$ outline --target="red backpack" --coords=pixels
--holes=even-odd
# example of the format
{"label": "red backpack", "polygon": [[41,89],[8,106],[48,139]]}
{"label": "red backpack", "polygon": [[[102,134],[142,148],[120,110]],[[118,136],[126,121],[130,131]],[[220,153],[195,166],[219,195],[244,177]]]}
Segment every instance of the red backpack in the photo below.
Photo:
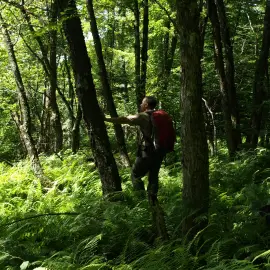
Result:
{"label": "red backpack", "polygon": [[165,152],[170,152],[174,151],[174,147],[176,140],[176,135],[172,119],[168,113],[163,110],[155,110],[157,111],[147,112],[151,118],[152,125],[153,129],[153,134],[152,139],[156,148],[161,148],[165,150],[167,151]]}

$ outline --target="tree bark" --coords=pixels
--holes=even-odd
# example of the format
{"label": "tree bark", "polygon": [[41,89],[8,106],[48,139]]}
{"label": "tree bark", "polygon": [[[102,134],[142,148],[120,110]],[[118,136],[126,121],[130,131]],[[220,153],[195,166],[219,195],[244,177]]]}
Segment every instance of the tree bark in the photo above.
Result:
{"label": "tree bark", "polygon": [[[98,61],[100,79],[102,84],[103,95],[107,104],[108,109],[111,117],[118,117],[118,116],[111,89],[108,78],[108,75],[103,56],[102,46],[99,35],[94,11],[93,2],[92,0],[87,0],[87,6],[90,19],[91,29],[94,41],[95,49]],[[117,141],[119,148],[123,163],[127,166],[131,166],[130,160],[128,156],[125,140],[124,133],[122,128],[120,124],[114,124],[114,128],[116,136]]]}
{"label": "tree bark", "polygon": [[[159,75],[159,80],[160,90],[158,94],[158,97],[162,97],[162,96],[166,95],[169,83],[169,80],[173,64],[174,57],[177,45],[177,36],[175,33],[170,42],[169,32],[165,34],[164,41],[163,51],[164,51],[162,67],[161,72]],[[170,27],[170,21],[167,21],[165,25],[168,29],[169,31]]]}
{"label": "tree bark", "polygon": [[239,146],[242,142],[240,128],[240,117],[238,100],[236,91],[235,82],[235,68],[234,63],[233,48],[231,40],[231,37],[228,24],[225,10],[224,1],[222,0],[215,0],[215,2],[217,9],[218,16],[220,27],[221,38],[223,43],[224,49],[225,71],[226,78],[228,87],[228,94],[229,102],[231,109],[231,114],[233,133],[233,141],[235,149],[239,149]]}
{"label": "tree bark", "polygon": [[[200,39],[201,56],[201,60],[203,57],[204,52],[205,36],[207,26],[208,18],[207,14],[204,18],[202,15],[199,23]],[[203,11],[204,13],[204,6],[205,4],[203,0],[200,0],[199,11],[200,13],[201,15]]]}
{"label": "tree bark", "polygon": [[75,95],[74,95],[75,93],[73,85],[72,80],[70,69],[70,68],[66,54],[64,56],[64,62],[66,73],[68,80],[68,90],[70,102],[71,112],[72,110],[72,115],[70,115],[71,120],[73,115],[74,115],[73,111],[74,105]]}
{"label": "tree bark", "polygon": [[167,62],[165,62],[164,79],[164,83],[162,91],[163,91],[165,94],[168,88],[170,75],[173,66],[173,62],[176,49],[177,45],[177,37],[176,35],[172,37],[171,44],[169,52],[168,57],[165,61]]}
{"label": "tree bark", "polygon": [[270,0],[267,0],[266,3],[264,22],[263,38],[261,50],[259,58],[257,61],[256,66],[254,81],[253,90],[253,110],[251,119],[252,123],[252,138],[251,143],[254,148],[256,148],[258,144],[258,138],[261,130],[262,118],[264,106],[263,102],[267,99],[267,82],[268,66],[268,62],[270,43]]}
{"label": "tree bark", "polygon": [[225,70],[224,65],[224,61],[222,48],[223,48],[221,39],[220,28],[216,6],[213,0],[208,0],[208,12],[211,23],[213,28],[214,46],[215,47],[214,52],[216,67],[217,71],[219,75],[220,87],[222,98],[222,102],[224,121],[224,126],[226,135],[227,145],[230,157],[233,157],[235,154],[237,149],[234,140],[233,126],[231,116],[231,108],[229,100],[229,95],[228,82],[226,78]]}
{"label": "tree bark", "polygon": [[76,154],[79,149],[80,145],[80,126],[82,118],[82,111],[80,107],[81,106],[78,106],[77,115],[74,125],[72,129],[72,152]]}
{"label": "tree bark", "polygon": [[170,35],[169,31],[171,26],[171,22],[168,20],[166,21],[165,22],[165,28],[167,28],[167,32],[165,34],[163,41],[162,51],[163,55],[162,62],[162,73],[160,74],[163,74],[166,69],[167,69],[168,59],[170,43]]}
{"label": "tree bark", "polygon": [[[129,95],[128,84],[129,82],[127,73],[126,68],[126,62],[124,58],[123,61],[122,68],[123,72],[122,70],[124,85],[123,89],[124,93],[124,98],[125,102],[126,103],[128,103],[129,101]],[[125,105],[125,109],[126,108],[126,104],[125,103]]]}
{"label": "tree bark", "polygon": [[14,76],[17,87],[18,94],[18,98],[20,110],[20,120],[18,116],[16,121],[20,131],[23,142],[26,148],[31,162],[31,166],[34,173],[37,177],[41,180],[42,184],[47,184],[47,179],[44,174],[42,167],[40,163],[38,155],[33,138],[31,133],[32,129],[30,108],[27,97],[22,78],[19,68],[11,39],[5,23],[0,12],[0,21],[2,28],[2,30],[9,57],[9,59]]}
{"label": "tree bark", "polygon": [[[57,102],[56,96],[57,84],[57,30],[53,29],[50,32],[50,68],[51,70],[49,78],[50,80],[50,87],[48,93],[47,91],[48,101],[47,107],[51,114],[50,119],[54,132],[51,136],[55,138],[53,149],[54,151],[59,152],[63,147],[63,133],[60,114],[59,108]],[[57,23],[57,6],[55,0],[52,4],[51,8],[50,23],[55,27]]]}
{"label": "tree bark", "polygon": [[217,153],[217,143],[216,128],[214,116],[214,114],[211,109],[208,105],[207,101],[204,98],[203,100],[203,104],[204,104],[203,108],[205,117],[205,123],[206,129],[207,139],[209,143],[211,156],[215,156]]}
{"label": "tree bark", "polygon": [[64,57],[64,61],[65,69],[68,80],[68,96],[70,100],[70,102],[65,102],[69,112],[69,116],[71,123],[70,127],[71,127],[72,132],[71,133],[71,148],[73,153],[75,153],[79,150],[80,144],[80,126],[82,118],[82,112],[80,106],[77,107],[77,113],[76,118],[74,115],[75,95],[70,68],[69,62],[67,58],[67,55],[65,53]]}
{"label": "tree bark", "polygon": [[141,64],[140,49],[140,13],[139,9],[138,0],[134,0],[134,16],[135,20],[134,24],[135,42],[134,46],[135,50],[135,76],[136,98],[137,108],[139,112],[140,110],[140,105],[145,95],[141,90],[141,75],[140,68]]}
{"label": "tree bark", "polygon": [[193,235],[199,230],[207,224],[207,218],[202,221],[195,220],[198,215],[207,215],[209,203],[209,172],[208,149],[205,128],[202,105],[202,80],[200,39],[199,22],[200,15],[197,0],[182,0],[176,2],[177,6],[177,20],[179,33],[181,62],[181,85],[182,85],[180,102],[181,112],[181,136],[183,172],[183,202],[186,206],[189,212],[183,223],[182,228],[184,235],[191,230]]}
{"label": "tree bark", "polygon": [[[57,152],[61,150],[63,146],[63,134],[60,114],[56,98],[57,82],[56,50],[57,42],[57,30],[54,29],[50,30],[50,50],[48,58],[48,51],[40,37],[36,32],[32,24],[31,19],[24,6],[22,5],[20,8],[22,14],[27,23],[29,30],[38,44],[43,58],[38,58],[42,62],[42,66],[50,84],[48,89],[45,95],[45,108],[44,115],[43,130],[41,130],[41,139],[40,137],[41,150],[47,152],[51,152],[51,147],[53,152]],[[57,7],[56,2],[53,2],[51,8],[50,13],[50,23],[55,26],[57,22]]]}
{"label": "tree bark", "polygon": [[58,3],[62,17],[63,27],[67,41],[69,47],[73,70],[75,75],[76,87],[77,96],[83,113],[83,118],[86,124],[88,130],[92,148],[93,155],[101,178],[102,188],[104,195],[113,192],[121,190],[121,182],[114,157],[112,156],[111,148],[102,113],[98,104],[95,87],[91,71],[91,63],[87,51],[82,29],[81,23],[74,0],[67,1],[63,0],[58,0]]}
{"label": "tree bark", "polygon": [[143,95],[145,95],[146,82],[147,74],[147,70],[148,50],[148,42],[149,22],[149,11],[148,0],[144,0],[143,4],[144,4],[143,23],[143,37],[142,41],[141,58],[141,88],[140,90]]}

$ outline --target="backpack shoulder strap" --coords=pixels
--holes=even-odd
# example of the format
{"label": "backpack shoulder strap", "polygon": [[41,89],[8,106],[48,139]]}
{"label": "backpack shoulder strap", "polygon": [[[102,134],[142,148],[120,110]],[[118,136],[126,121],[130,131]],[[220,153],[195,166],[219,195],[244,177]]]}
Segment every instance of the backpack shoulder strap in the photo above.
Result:
{"label": "backpack shoulder strap", "polygon": [[153,110],[149,111],[146,111],[146,112],[149,116],[150,121],[149,122],[150,126],[151,124],[151,137],[149,138],[145,138],[146,141],[154,145],[156,144],[154,142],[155,138],[155,126],[153,122],[153,116],[152,118],[153,113],[157,110]]}

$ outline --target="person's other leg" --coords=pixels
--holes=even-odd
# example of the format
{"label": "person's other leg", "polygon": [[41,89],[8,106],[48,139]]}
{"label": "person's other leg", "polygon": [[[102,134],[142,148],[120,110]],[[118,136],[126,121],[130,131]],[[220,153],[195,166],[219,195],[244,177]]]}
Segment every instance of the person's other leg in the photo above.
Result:
{"label": "person's other leg", "polygon": [[131,175],[133,186],[135,191],[143,191],[145,190],[143,181],[140,179],[143,177],[147,174],[150,168],[150,162],[149,157],[137,157],[133,166]]}

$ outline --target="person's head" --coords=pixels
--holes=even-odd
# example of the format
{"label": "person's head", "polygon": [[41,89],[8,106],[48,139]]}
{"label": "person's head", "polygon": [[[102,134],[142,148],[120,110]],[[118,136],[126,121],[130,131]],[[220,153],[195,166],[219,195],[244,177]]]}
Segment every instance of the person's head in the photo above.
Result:
{"label": "person's head", "polygon": [[157,99],[155,97],[151,96],[146,96],[143,100],[140,107],[142,112],[146,111],[147,110],[154,110],[157,105]]}

